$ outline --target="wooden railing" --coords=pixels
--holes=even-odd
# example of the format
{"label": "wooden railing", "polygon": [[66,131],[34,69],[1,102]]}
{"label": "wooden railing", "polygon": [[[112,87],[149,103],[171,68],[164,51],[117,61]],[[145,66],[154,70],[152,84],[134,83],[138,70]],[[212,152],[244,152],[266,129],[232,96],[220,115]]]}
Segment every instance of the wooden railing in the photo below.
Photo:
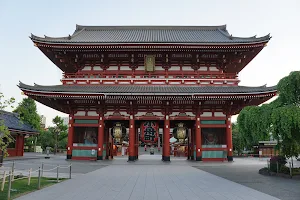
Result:
{"label": "wooden railing", "polygon": [[201,75],[195,74],[173,74],[169,73],[168,75],[162,74],[137,74],[133,75],[123,74],[113,74],[109,73],[105,74],[93,74],[89,73],[85,74],[80,73],[66,73],[64,74],[63,75],[63,80],[66,79],[107,79],[105,78],[112,79],[148,79],[198,79],[236,79],[238,75],[234,74],[199,74]]}

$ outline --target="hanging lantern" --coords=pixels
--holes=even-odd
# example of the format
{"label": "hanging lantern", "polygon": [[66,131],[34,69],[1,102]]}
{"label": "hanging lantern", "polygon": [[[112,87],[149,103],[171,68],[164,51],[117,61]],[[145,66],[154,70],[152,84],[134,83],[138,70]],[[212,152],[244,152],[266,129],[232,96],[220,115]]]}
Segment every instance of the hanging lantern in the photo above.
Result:
{"label": "hanging lantern", "polygon": [[126,128],[123,127],[120,122],[117,122],[114,126],[112,130],[112,136],[114,139],[116,143],[121,143],[121,140],[124,139],[125,135],[126,137]]}
{"label": "hanging lantern", "polygon": [[146,121],[142,123],[141,124],[141,141],[145,142],[146,143],[156,143],[158,141],[159,133],[159,126],[157,122],[153,121]]}
{"label": "hanging lantern", "polygon": [[184,142],[187,137],[187,129],[184,125],[184,123],[178,123],[177,127],[173,129],[173,137],[177,139],[180,142]]}

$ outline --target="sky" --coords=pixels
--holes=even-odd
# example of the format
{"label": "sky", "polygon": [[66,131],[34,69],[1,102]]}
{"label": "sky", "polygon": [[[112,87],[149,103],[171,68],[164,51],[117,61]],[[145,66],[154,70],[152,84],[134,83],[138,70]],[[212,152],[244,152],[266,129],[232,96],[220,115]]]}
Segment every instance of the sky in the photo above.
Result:
{"label": "sky", "polygon": [[[17,85],[21,81],[27,84],[53,85],[61,84],[62,73],[38,48],[34,47],[29,37],[31,33],[41,37],[45,35],[55,37],[66,36],[74,32],[76,24],[83,25],[190,25],[198,26],[205,25],[226,25],[230,34],[238,37],[263,36],[270,33],[272,38],[267,46],[239,73],[240,85],[251,86],[260,86],[265,84],[269,86],[276,85],[281,78],[288,75],[292,71],[300,70],[299,58],[300,34],[300,0],[281,1],[277,0],[208,0],[153,0],[149,1],[135,0],[87,0],[83,1],[75,0],[38,0],[34,1],[30,0],[22,1],[0,0],[0,67],[1,71],[0,90],[7,98],[14,97],[18,104],[24,97]],[[57,115],[63,117],[67,115],[37,103],[38,113],[47,117],[47,126],[52,125],[51,120]]]}

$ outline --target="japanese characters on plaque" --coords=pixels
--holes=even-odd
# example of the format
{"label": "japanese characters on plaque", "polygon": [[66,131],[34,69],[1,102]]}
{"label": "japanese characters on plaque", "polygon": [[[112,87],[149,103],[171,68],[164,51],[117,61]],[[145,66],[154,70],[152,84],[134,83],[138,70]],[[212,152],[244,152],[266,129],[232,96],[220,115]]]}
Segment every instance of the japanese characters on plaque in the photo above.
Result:
{"label": "japanese characters on plaque", "polygon": [[147,142],[152,143],[157,142],[158,138],[158,123],[154,121],[146,121],[141,124],[141,139],[143,142]]}

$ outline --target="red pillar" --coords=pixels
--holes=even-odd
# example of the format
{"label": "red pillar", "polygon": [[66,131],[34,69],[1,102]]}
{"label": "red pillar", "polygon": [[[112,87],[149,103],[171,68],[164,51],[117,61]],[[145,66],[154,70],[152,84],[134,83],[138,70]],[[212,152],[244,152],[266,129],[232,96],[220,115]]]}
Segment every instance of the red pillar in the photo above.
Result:
{"label": "red pillar", "polygon": [[71,159],[72,157],[73,142],[74,128],[73,124],[74,122],[74,117],[73,115],[69,115],[69,121],[68,134],[68,138],[67,153],[67,159]]}
{"label": "red pillar", "polygon": [[103,151],[104,135],[104,120],[103,116],[100,116],[99,120],[98,135],[98,147],[97,160],[103,160]]}
{"label": "red pillar", "polygon": [[135,144],[136,142],[135,147],[135,153],[136,159],[138,159],[138,155],[139,141],[138,127],[136,127],[136,132],[135,133],[136,137]]}
{"label": "red pillar", "polygon": [[163,161],[170,161],[170,124],[169,117],[170,116],[166,115],[164,122],[163,140],[163,158],[162,156]]}
{"label": "red pillar", "polygon": [[191,128],[191,153],[190,157],[191,155],[191,160],[194,160],[194,152],[195,138],[194,139],[195,133],[195,129],[193,128]]}
{"label": "red pillar", "polygon": [[129,125],[129,154],[128,161],[134,161],[135,159],[135,131],[134,120],[133,115],[130,116]]}
{"label": "red pillar", "polygon": [[233,150],[232,137],[231,116],[229,115],[227,115],[226,122],[226,132],[227,148],[227,160],[229,161],[233,161]]}
{"label": "red pillar", "polygon": [[195,131],[195,135],[196,151],[196,161],[201,161],[202,159],[202,143],[201,139],[202,139],[201,133],[200,118],[201,117],[197,116],[196,121]]}

